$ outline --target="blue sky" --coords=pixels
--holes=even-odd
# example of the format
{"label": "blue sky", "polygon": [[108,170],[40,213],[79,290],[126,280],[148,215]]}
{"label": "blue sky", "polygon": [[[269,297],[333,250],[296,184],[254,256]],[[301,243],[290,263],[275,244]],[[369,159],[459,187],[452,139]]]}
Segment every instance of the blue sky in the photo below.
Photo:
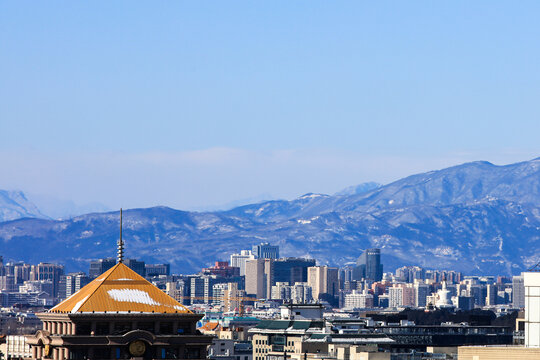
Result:
{"label": "blue sky", "polygon": [[335,192],[346,186],[367,181],[388,182],[413,173],[480,159],[502,164],[540,156],[540,58],[540,27],[537,20],[540,6],[537,2],[456,1],[452,2],[326,2],[322,1],[220,2],[142,2],[134,1],[94,2],[14,2],[0,2],[0,161],[3,165],[0,187],[49,195],[82,203],[98,201],[112,208],[163,205],[187,209],[211,207],[240,199],[268,197],[289,198],[308,192]]}

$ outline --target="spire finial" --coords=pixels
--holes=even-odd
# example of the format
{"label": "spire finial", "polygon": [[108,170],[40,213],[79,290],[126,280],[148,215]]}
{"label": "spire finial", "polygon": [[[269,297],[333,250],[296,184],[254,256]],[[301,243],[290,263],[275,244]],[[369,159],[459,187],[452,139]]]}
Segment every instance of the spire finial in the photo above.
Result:
{"label": "spire finial", "polygon": [[124,247],[124,243],[122,237],[122,209],[120,209],[120,236],[118,241],[117,242],[117,261],[118,263],[122,263],[124,254],[123,255]]}

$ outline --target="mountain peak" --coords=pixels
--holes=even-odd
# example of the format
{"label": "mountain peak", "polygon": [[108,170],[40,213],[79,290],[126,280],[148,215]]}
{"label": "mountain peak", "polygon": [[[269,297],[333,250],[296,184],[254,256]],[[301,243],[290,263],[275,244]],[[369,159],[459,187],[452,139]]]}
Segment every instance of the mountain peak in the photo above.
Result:
{"label": "mountain peak", "polygon": [[35,204],[28,200],[25,194],[19,190],[0,190],[0,222],[14,220],[22,218],[40,218],[45,219],[49,217],[42,214]]}
{"label": "mountain peak", "polygon": [[315,193],[307,193],[297,198],[298,199],[312,199],[324,197],[328,197],[330,195]]}

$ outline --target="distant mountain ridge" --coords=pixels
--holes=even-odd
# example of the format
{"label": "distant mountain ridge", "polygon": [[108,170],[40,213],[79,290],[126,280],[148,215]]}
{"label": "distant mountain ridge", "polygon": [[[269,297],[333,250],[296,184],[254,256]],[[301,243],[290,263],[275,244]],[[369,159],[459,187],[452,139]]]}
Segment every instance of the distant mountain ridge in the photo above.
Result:
{"label": "distant mountain ridge", "polygon": [[48,218],[43,214],[42,214],[35,204],[28,200],[22,191],[12,191],[0,190],[0,222],[23,218]]}
{"label": "distant mountain ridge", "polygon": [[[127,241],[127,255],[155,262],[170,262],[175,272],[192,273],[218,259],[227,259],[228,255],[262,241],[267,241],[280,245],[280,253],[286,256],[306,256],[318,259],[321,264],[341,265],[355,260],[367,247],[380,247],[386,271],[404,265],[419,265],[431,268],[455,269],[470,274],[516,274],[540,261],[540,159],[497,167],[489,162],[472,162],[436,171],[413,175],[364,192],[339,195],[307,194],[291,201],[275,200],[241,206],[227,211],[203,212],[187,212],[161,207],[124,211],[124,234]],[[113,255],[118,231],[118,212],[109,212],[84,215],[63,221],[36,219],[23,219],[0,223],[0,252],[7,258],[29,261],[56,261],[66,263],[74,268],[85,270],[90,259]]]}

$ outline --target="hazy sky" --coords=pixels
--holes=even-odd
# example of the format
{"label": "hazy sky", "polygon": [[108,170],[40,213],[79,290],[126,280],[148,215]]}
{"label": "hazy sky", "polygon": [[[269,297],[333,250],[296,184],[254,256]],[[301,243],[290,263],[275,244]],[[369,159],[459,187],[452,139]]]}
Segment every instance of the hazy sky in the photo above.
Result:
{"label": "hazy sky", "polygon": [[540,3],[533,1],[506,2],[486,1],[419,2],[235,1],[129,1],[47,2],[2,1],[0,5],[0,188],[45,194],[81,203],[100,202],[112,208],[164,205],[185,209],[202,208],[241,199],[267,197],[291,198],[307,192],[333,193],[344,187],[366,181],[388,182],[410,174],[479,159],[501,164],[540,157]]}

